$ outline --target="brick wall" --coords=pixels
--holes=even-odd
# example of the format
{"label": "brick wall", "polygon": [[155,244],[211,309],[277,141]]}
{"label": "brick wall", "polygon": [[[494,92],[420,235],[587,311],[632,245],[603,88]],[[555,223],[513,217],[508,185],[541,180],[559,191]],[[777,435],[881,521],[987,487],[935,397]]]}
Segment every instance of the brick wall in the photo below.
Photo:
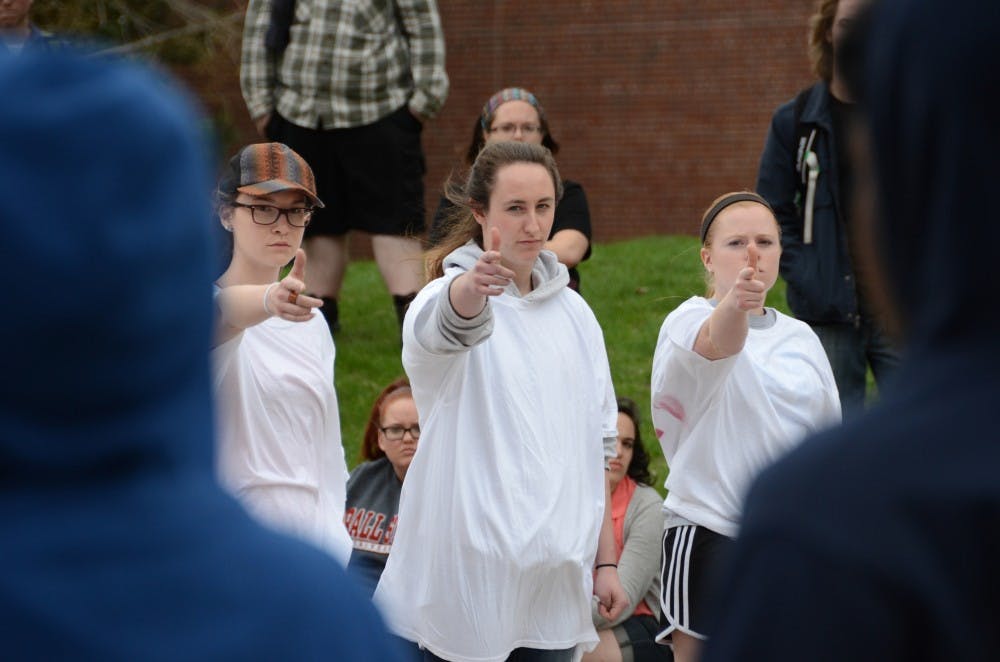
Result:
{"label": "brick wall", "polygon": [[558,161],[563,175],[582,182],[589,198],[597,241],[661,233],[696,233],[701,213],[720,192],[754,186],[758,159],[773,109],[811,80],[806,49],[807,22],[813,3],[801,0],[758,0],[752,3],[716,0],[557,0],[544,3],[522,0],[459,2],[439,0],[447,41],[452,92],[444,110],[424,134],[429,166],[428,188],[435,187],[464,155],[473,121],[485,100],[497,89],[515,84],[533,90],[547,111],[554,137],[561,145]]}
{"label": "brick wall", "polygon": [[[811,80],[806,47],[808,17],[814,4],[808,0],[553,0],[543,3],[530,0],[438,0],[446,35],[451,93],[442,113],[425,128],[424,144],[428,159],[428,210],[433,212],[443,179],[462,161],[473,122],[488,96],[502,87],[517,85],[533,90],[546,109],[554,136],[561,145],[558,161],[563,175],[583,183],[590,203],[596,240],[603,241],[661,233],[696,233],[701,213],[720,192],[754,186],[757,162],[772,110]],[[253,140],[247,118],[235,117],[240,139]],[[368,256],[367,242],[358,241],[355,253]]]}

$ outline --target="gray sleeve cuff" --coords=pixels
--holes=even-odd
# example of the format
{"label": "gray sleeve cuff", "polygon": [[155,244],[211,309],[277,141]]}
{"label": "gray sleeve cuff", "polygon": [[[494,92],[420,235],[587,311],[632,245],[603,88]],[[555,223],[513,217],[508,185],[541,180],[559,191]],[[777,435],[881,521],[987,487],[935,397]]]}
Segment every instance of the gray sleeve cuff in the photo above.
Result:
{"label": "gray sleeve cuff", "polygon": [[603,440],[605,466],[605,470],[609,469],[609,460],[616,457],[618,453],[617,448],[617,436],[613,437],[605,437]]}
{"label": "gray sleeve cuff", "polygon": [[416,319],[415,329],[422,329],[424,333],[418,332],[418,339],[421,345],[435,353],[451,353],[465,351],[487,339],[493,332],[493,316],[489,301],[482,311],[472,318],[464,318],[455,311],[450,301],[450,288],[453,280],[441,289],[434,304],[425,306],[420,312],[420,316],[426,319]]}

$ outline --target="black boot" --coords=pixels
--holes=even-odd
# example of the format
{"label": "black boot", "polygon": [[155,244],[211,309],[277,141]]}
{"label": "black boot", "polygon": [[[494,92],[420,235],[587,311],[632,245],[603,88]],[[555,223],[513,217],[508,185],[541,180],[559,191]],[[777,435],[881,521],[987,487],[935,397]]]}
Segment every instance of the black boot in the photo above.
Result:
{"label": "black boot", "polygon": [[416,292],[404,295],[393,295],[394,304],[401,332],[402,330],[404,318],[409,305],[414,299],[416,296]]}
{"label": "black boot", "polygon": [[329,327],[331,334],[336,335],[340,330],[338,300],[335,298],[322,297],[323,305],[320,309]]}

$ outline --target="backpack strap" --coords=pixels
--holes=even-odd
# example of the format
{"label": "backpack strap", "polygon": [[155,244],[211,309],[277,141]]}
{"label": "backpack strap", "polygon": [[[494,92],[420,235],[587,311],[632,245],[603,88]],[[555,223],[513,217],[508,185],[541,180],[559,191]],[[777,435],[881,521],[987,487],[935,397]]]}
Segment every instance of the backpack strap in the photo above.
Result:
{"label": "backpack strap", "polygon": [[805,162],[807,154],[811,149],[817,133],[816,127],[810,124],[803,124],[801,118],[806,104],[815,85],[800,91],[795,98],[793,107],[794,113],[796,156],[795,168],[800,178],[800,186],[805,188],[808,175],[806,171]]}
{"label": "backpack strap", "polygon": [[812,150],[813,143],[816,137],[817,129],[815,125],[802,123],[801,117],[814,85],[799,92],[794,101],[794,115],[796,142],[796,171],[799,175],[799,180],[794,201],[796,207],[803,220],[803,243],[811,244],[813,240],[813,211],[816,187],[820,172],[818,158]]}

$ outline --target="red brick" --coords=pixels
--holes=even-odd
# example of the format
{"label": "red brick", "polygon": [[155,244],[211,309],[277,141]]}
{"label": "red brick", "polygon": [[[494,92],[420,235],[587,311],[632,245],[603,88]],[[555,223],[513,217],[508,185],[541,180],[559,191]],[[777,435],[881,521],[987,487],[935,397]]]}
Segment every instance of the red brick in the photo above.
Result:
{"label": "red brick", "polygon": [[[800,0],[760,0],[750,3],[715,0],[614,0],[554,0],[544,3],[522,0],[438,1],[446,36],[451,93],[442,113],[426,127],[428,213],[434,212],[441,184],[453,168],[461,165],[473,123],[486,99],[499,88],[517,85],[533,90],[545,106],[554,135],[562,147],[558,159],[563,175],[583,183],[591,206],[597,242],[662,233],[696,233],[701,212],[721,192],[754,186],[758,159],[773,109],[811,81],[807,52],[807,22],[813,3]],[[247,118],[239,117],[240,140],[254,140]],[[354,253],[367,257],[367,241],[357,241]]]}

